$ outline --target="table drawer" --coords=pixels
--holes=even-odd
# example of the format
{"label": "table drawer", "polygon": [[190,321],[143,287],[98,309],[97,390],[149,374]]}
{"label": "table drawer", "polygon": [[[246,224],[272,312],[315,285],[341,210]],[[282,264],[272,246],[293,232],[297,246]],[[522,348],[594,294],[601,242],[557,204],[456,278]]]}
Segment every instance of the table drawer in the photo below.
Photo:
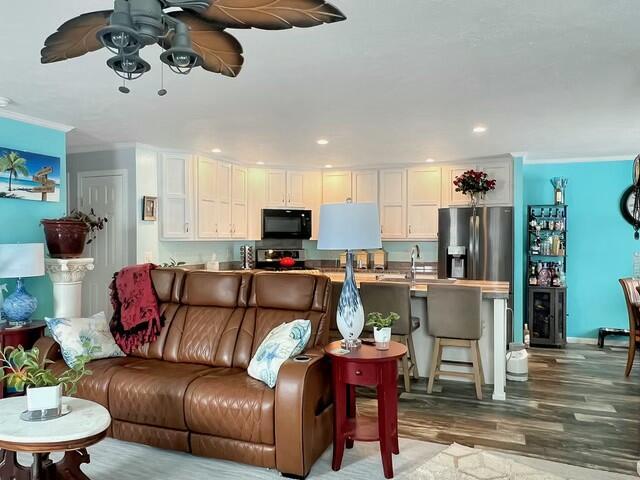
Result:
{"label": "table drawer", "polygon": [[342,370],[343,382],[346,383],[356,385],[374,385],[378,384],[378,369],[376,365],[370,364],[347,363]]}

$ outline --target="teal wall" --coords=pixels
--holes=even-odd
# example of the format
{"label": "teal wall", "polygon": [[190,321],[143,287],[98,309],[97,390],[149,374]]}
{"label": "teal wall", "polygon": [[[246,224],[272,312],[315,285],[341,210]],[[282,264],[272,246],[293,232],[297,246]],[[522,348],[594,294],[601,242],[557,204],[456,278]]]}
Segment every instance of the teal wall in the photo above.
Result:
{"label": "teal wall", "polygon": [[628,328],[627,312],[618,278],[631,276],[633,251],[640,251],[640,242],[634,240],[632,227],[624,220],[619,211],[620,198],[625,189],[630,186],[632,160],[592,162],[524,164],[524,208],[529,204],[550,203],[553,199],[553,192],[549,181],[551,177],[558,176],[569,178],[565,201],[568,205],[567,236],[568,337],[596,337],[598,328],[602,326]]}
{"label": "teal wall", "polygon": [[[4,118],[0,118],[0,146],[54,156],[61,158],[61,201],[57,203],[46,203],[24,200],[0,198],[0,243],[35,243],[44,242],[44,234],[38,222],[44,218],[54,218],[63,215],[66,211],[67,206],[66,181],[66,142],[65,133]],[[52,315],[53,311],[52,302],[52,285],[46,276],[39,278],[30,278],[25,280],[27,289],[39,299],[39,306],[35,316],[41,318],[45,315]],[[10,291],[13,291],[13,281],[7,281]],[[6,283],[1,278],[0,283]]]}
{"label": "teal wall", "polygon": [[513,164],[514,219],[514,258],[513,313],[513,325],[514,341],[519,342],[523,340],[523,327],[526,308],[525,297],[525,285],[524,281],[525,255],[526,208],[524,196],[524,169],[522,157],[514,157]]}

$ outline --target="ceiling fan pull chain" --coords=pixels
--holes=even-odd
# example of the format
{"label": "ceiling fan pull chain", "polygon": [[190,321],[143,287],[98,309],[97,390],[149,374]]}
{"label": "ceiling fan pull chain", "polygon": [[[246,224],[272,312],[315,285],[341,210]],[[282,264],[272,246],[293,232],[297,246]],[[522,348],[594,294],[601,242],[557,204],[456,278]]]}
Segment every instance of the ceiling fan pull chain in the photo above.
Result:
{"label": "ceiling fan pull chain", "polygon": [[123,84],[118,89],[121,93],[126,94],[130,93],[130,89],[126,86],[126,81],[127,80],[123,79]]}
{"label": "ceiling fan pull chain", "polygon": [[157,92],[159,96],[164,96],[167,94],[167,90],[164,87],[164,64],[162,64],[160,69],[161,73],[161,87],[159,91]]}

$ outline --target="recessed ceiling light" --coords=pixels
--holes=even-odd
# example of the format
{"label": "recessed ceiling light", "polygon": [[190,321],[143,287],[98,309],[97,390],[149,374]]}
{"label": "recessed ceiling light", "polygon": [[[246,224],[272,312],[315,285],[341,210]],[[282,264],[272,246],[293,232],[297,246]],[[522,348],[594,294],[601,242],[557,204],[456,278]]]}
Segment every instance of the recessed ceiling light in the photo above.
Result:
{"label": "recessed ceiling light", "polygon": [[210,151],[213,153],[220,153],[223,151],[219,148],[214,148]]}
{"label": "recessed ceiling light", "polygon": [[487,127],[483,125],[478,125],[473,128],[473,133],[480,134],[484,133],[487,131]]}
{"label": "recessed ceiling light", "polygon": [[326,145],[330,142],[326,139],[319,139],[315,142],[319,145]]}
{"label": "recessed ceiling light", "polygon": [[10,99],[6,97],[0,97],[0,108],[2,108],[6,107],[13,102]]}
{"label": "recessed ceiling light", "polygon": [[327,164],[323,167],[328,169],[333,168],[333,165],[329,164]]}
{"label": "recessed ceiling light", "polygon": [[256,164],[259,165],[263,165],[266,164],[262,161],[257,161]]}
{"label": "recessed ceiling light", "polygon": [[432,158],[428,158],[424,161],[427,163],[432,163],[436,161]]}

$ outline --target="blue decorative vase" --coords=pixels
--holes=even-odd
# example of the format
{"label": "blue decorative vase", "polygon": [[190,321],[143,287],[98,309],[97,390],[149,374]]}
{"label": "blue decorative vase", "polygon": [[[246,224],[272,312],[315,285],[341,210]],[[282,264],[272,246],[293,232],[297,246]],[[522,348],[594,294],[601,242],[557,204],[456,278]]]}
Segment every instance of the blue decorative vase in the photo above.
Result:
{"label": "blue decorative vase", "polygon": [[365,327],[364,310],[356,284],[353,269],[353,252],[349,250],[346,254],[346,261],[345,278],[338,304],[336,321],[338,329],[343,337],[343,346],[347,349],[353,349],[359,347],[361,343],[359,337]]}
{"label": "blue decorative vase", "polygon": [[30,323],[31,318],[36,309],[38,304],[37,299],[27,292],[22,279],[18,278],[16,282],[16,289],[12,294],[6,297],[2,306],[3,313],[3,317],[7,319],[10,325],[22,325]]}

